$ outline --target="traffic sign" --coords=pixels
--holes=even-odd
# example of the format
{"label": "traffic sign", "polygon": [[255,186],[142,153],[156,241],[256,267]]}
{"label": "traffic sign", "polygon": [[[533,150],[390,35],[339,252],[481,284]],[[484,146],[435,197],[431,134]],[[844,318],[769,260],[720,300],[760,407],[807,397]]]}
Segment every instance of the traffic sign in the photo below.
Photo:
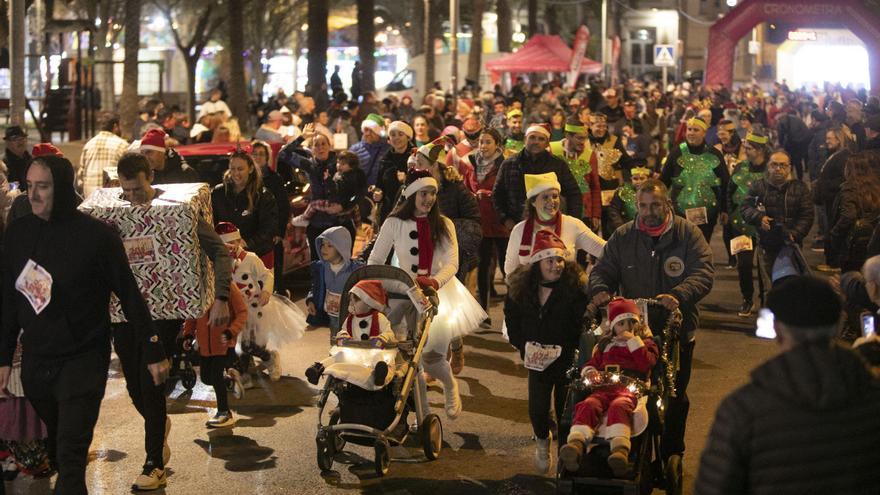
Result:
{"label": "traffic sign", "polygon": [[660,67],[673,67],[676,65],[674,45],[654,45],[654,65]]}

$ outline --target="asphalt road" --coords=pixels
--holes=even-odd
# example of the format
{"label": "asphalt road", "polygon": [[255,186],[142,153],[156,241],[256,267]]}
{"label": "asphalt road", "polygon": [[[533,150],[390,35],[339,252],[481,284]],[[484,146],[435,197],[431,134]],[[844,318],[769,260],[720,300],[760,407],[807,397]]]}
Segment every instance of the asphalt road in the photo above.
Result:
{"label": "asphalt road", "polygon": [[[465,411],[456,422],[446,421],[442,411],[443,396],[439,389],[431,390],[429,399],[443,420],[444,444],[439,461],[422,462],[420,446],[391,452],[393,456],[411,458],[392,463],[390,473],[383,479],[373,475],[372,448],[357,447],[337,460],[333,471],[322,475],[315,461],[316,395],[319,390],[306,382],[302,373],[308,365],[327,354],[327,329],[314,330],[283,352],[284,376],[277,384],[264,380],[242,400],[231,403],[239,421],[234,429],[209,431],[203,426],[209,411],[215,404],[212,391],[200,384],[189,394],[178,388],[168,403],[173,425],[170,436],[172,452],[166,493],[188,494],[244,493],[255,494],[436,494],[491,493],[513,495],[554,493],[554,479],[534,473],[532,458],[534,448],[527,412],[526,374],[515,352],[500,335],[501,305],[496,300],[491,312],[497,328],[478,332],[466,338],[466,366],[459,378]],[[702,326],[697,338],[693,376],[689,390],[691,405],[687,434],[687,450],[684,461],[686,493],[690,493],[702,449],[718,403],[727,394],[747,380],[749,370],[775,353],[774,343],[752,337],[754,321],[735,316],[740,302],[735,270],[725,269],[719,261],[714,290],[703,302]],[[129,401],[118,366],[114,364],[91,450],[87,482],[92,493],[125,494],[143,465],[142,420]],[[50,480],[22,480],[6,485],[11,493],[47,493]],[[719,231],[714,242],[717,260],[723,260]],[[294,292],[297,299],[305,295],[302,285]]]}

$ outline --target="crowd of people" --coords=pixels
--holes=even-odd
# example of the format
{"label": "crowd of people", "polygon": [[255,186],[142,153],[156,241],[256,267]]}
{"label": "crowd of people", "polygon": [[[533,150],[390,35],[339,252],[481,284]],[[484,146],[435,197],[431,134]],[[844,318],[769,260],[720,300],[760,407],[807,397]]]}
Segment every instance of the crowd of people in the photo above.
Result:
{"label": "crowd of people", "polygon": [[[632,366],[644,376],[656,360],[657,349],[630,299],[651,298],[681,315],[679,368],[663,431],[662,455],[683,455],[688,395],[701,301],[712,289],[716,268],[736,269],[743,302],[727,309],[749,318],[759,304],[775,311],[783,349],[802,357],[804,344],[822,349],[823,365],[835,366],[857,355],[830,342],[852,342],[863,331],[862,312],[877,312],[880,197],[880,100],[840,86],[793,91],[784,84],[713,88],[689,82],[662,87],[635,79],[612,85],[593,79],[571,91],[557,81],[530,85],[519,78],[509,92],[464,87],[455,99],[437,88],[418,104],[409,96],[379,99],[369,91],[350,99],[337,84],[331,94],[279,93],[265,103],[253,104],[251,152],[236,151],[210,199],[214,225],[198,221],[199,246],[214,264],[215,299],[201,320],[152,320],[116,233],[77,209],[77,205],[101,186],[119,185],[130,204],[148,204],[163,193],[158,185],[202,181],[173,148],[191,142],[240,142],[242,130],[217,90],[200,106],[199,121],[190,127],[182,113],[155,100],[145,102],[128,143],[115,114],[104,115],[99,133],[85,145],[78,170],[49,143],[27,152],[25,130],[8,127],[2,200],[4,224],[3,327],[0,337],[0,385],[22,401],[1,400],[0,438],[25,472],[58,470],[57,493],[85,493],[86,455],[105,386],[112,344],[120,358],[130,397],[144,419],[146,463],[134,486],[145,491],[165,486],[169,428],[163,384],[178,339],[202,355],[201,379],[216,390],[218,407],[207,426],[231,427],[235,420],[225,392],[243,395],[256,357],[274,381],[282,375],[278,351],[308,326],[326,326],[339,342],[352,338],[351,321],[340,322],[341,292],[350,273],[363,264],[396,264],[441,301],[422,359],[423,380],[437,380],[444,392],[446,417],[456,419],[463,409],[456,376],[464,369],[464,336],[479,327],[500,330],[528,365],[529,415],[535,438],[535,469],[548,472],[555,426],[561,424],[566,375],[589,306],[609,306],[609,329],[583,372],[587,379],[606,366]],[[749,468],[741,432],[747,417],[762,418],[760,393],[746,389],[722,406],[698,480],[699,491],[713,494],[718,486],[761,482],[729,467]],[[616,427],[608,463],[615,473],[625,472],[633,402],[627,394],[607,394],[579,403],[572,434],[557,441],[560,462],[575,471],[605,408]],[[280,294],[282,282],[271,277],[289,223],[306,228],[313,264],[305,314]],[[309,177],[310,205],[293,219],[283,184],[296,168]],[[845,273],[831,285],[805,276],[804,242],[826,256],[820,271]],[[867,367],[848,370],[870,411],[877,411],[877,392]],[[111,291],[119,298],[129,323],[111,325],[107,310]],[[714,263],[709,244],[718,226],[728,259]],[[793,306],[813,296],[828,304],[811,307],[815,323]],[[495,296],[504,295],[503,322],[493,322],[488,314]],[[376,310],[375,298],[360,294],[362,318]],[[310,368],[308,380],[315,384],[327,362]],[[841,323],[838,293],[845,294],[845,319]],[[849,483],[868,482],[864,472]],[[780,370],[767,365],[767,377]]]}

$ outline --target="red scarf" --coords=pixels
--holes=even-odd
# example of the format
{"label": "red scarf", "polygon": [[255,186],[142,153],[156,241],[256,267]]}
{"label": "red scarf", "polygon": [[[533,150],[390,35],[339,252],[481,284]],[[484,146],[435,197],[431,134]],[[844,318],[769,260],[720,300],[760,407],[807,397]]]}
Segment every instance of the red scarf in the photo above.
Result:
{"label": "red scarf", "polygon": [[543,221],[538,218],[530,216],[526,221],[523,229],[520,243],[519,256],[531,256],[533,237],[536,222],[542,227],[552,227],[556,236],[561,237],[561,212],[558,211],[554,217],[547,221]]}
{"label": "red scarf", "polygon": [[645,224],[642,218],[640,216],[638,226],[640,230],[646,233],[651,237],[658,237],[665,232],[669,225],[672,219],[672,213],[669,213],[663,223],[656,227],[651,227]]}
{"label": "red scarf", "polygon": [[434,248],[433,238],[429,221],[427,217],[415,217],[417,229],[418,239],[418,267],[417,276],[430,276],[432,267]]}
{"label": "red scarf", "polygon": [[355,315],[350,315],[347,319],[346,326],[346,330],[353,339],[354,335],[352,328],[353,319],[365,317],[372,314],[372,320],[370,329],[369,334],[370,337],[376,337],[380,334],[379,328],[378,315],[378,311],[374,310],[363,314]]}

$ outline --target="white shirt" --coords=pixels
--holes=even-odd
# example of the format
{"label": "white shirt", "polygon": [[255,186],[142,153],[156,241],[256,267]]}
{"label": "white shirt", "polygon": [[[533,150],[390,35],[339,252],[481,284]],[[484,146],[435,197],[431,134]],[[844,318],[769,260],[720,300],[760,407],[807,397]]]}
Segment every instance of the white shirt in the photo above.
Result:
{"label": "white shirt", "polygon": [[[582,250],[596,257],[601,257],[606,241],[602,239],[591,230],[579,219],[563,214],[561,218],[561,226],[560,237],[568,249],[565,261],[575,261],[577,250]],[[508,243],[504,267],[507,277],[520,266],[530,263],[531,248],[534,243],[535,236],[539,230],[553,230],[549,227],[543,226],[536,222],[530,243],[529,256],[520,256],[519,253],[521,240],[526,221],[521,221],[512,229]]]}
{"label": "white shirt", "polygon": [[[393,247],[399,267],[411,275],[414,280],[417,276],[418,266],[418,240],[417,229],[415,220],[404,220],[394,217],[389,217],[383,223],[368,261],[368,265],[384,264]],[[449,238],[435,245],[429,277],[435,279],[441,288],[457,273],[459,264],[457,240],[454,225],[450,219],[444,216],[443,220],[449,233]]]}

